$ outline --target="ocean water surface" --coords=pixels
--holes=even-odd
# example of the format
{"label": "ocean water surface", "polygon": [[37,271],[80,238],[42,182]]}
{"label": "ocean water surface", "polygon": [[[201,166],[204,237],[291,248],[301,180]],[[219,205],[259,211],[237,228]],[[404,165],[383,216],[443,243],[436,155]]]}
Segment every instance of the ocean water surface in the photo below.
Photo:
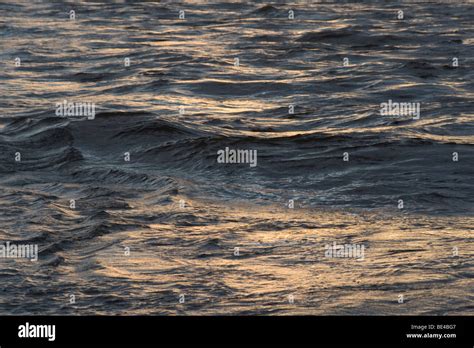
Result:
{"label": "ocean water surface", "polygon": [[[38,245],[38,260],[0,258],[0,314],[243,315],[378,315],[397,314],[472,315],[474,308],[474,179],[474,5],[468,2],[399,4],[395,3],[241,2],[116,2],[24,2],[0,4],[0,242]],[[382,116],[381,102],[420,103],[419,118]],[[218,151],[228,149],[257,151],[257,164],[218,163]],[[94,103],[95,117],[57,116],[57,103]],[[364,257],[328,258],[326,245],[364,245]]]}

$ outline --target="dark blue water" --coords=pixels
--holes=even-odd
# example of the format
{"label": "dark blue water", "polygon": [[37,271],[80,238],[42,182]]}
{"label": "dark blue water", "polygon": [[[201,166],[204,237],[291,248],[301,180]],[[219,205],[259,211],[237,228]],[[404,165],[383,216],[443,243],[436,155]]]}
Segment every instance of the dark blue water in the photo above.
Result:
{"label": "dark blue water", "polygon": [[[0,4],[0,241],[38,244],[39,262],[0,258],[0,314],[473,314],[474,114],[473,105],[474,5],[462,1],[454,3],[368,4],[203,2],[109,3],[105,4],[53,2]],[[365,260],[325,258],[325,245],[333,242],[365,245]],[[226,149],[257,151],[256,167],[246,163],[218,163],[218,151]],[[94,117],[57,115],[57,102],[94,103]],[[419,114],[381,115],[381,104],[390,102],[419,104]]]}

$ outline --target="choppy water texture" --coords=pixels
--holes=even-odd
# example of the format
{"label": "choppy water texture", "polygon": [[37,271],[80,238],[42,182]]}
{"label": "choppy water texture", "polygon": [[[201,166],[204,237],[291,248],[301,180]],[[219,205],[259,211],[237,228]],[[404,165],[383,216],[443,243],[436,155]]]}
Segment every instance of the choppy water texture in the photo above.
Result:
{"label": "choppy water texture", "polygon": [[[356,4],[208,3],[135,3],[106,4],[26,2],[0,5],[0,240],[40,245],[40,261],[2,259],[0,271],[0,314],[418,314],[473,314],[474,113],[473,109],[474,5],[467,3]],[[64,100],[96,103],[97,114],[94,120],[56,117],[55,104]],[[420,120],[380,116],[380,104],[389,100],[422,103]],[[225,148],[258,150],[258,165],[217,164],[217,151]],[[366,247],[364,260],[325,258],[325,244],[362,244]],[[397,20],[397,10],[404,9],[404,20]],[[69,10],[76,10],[76,21],[69,20]],[[459,57],[459,68],[452,67],[452,57]],[[295,20],[287,19],[289,9],[294,10]],[[15,162],[15,152],[21,152],[22,162]],[[125,151],[131,154],[130,162],[123,161]],[[130,57],[131,67],[124,67],[125,57]],[[70,209],[70,199],[76,199],[76,209]],[[185,11],[185,20],[178,19],[180,9]],[[294,115],[287,112],[290,104],[295,105]],[[15,57],[21,58],[21,67],[15,67]],[[343,162],[343,152],[349,153],[349,162]],[[398,209],[398,200],[404,200],[404,209]],[[459,161],[453,161],[453,152],[459,153]],[[344,58],[349,57],[349,66],[343,67]],[[295,209],[286,207],[291,198]],[[68,303],[73,293],[77,303]]]}

